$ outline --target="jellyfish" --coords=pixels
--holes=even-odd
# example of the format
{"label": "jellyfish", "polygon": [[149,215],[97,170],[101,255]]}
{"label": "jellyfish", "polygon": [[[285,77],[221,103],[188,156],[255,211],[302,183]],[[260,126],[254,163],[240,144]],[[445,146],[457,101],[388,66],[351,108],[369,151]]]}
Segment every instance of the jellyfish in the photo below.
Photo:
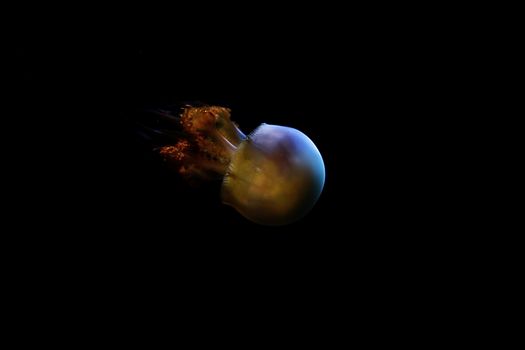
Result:
{"label": "jellyfish", "polygon": [[159,115],[173,123],[177,124],[182,131],[171,142],[156,149],[165,161],[175,166],[178,172],[186,178],[196,178],[205,179],[219,176],[221,180],[220,196],[223,203],[230,206],[247,219],[260,225],[277,226],[292,223],[304,217],[314,206],[321,194],[325,180],[325,170],[322,156],[312,140],[299,130],[289,127],[263,123],[246,136],[231,119],[231,110],[225,107],[204,105],[198,106],[186,105],[178,117],[167,111],[157,111]]}

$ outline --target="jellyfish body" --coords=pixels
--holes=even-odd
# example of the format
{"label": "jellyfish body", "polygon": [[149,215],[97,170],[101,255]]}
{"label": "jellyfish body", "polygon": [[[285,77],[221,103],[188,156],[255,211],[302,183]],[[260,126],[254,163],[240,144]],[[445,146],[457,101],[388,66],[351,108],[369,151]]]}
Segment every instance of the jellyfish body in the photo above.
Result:
{"label": "jellyfish body", "polygon": [[246,139],[239,146],[232,158],[222,184],[221,196],[224,203],[232,206],[245,217],[259,224],[272,225],[281,225],[295,221],[309,212],[319,197],[323,188],[325,177],[324,163],[320,154],[313,142],[301,132],[292,128],[274,125],[262,124]]}
{"label": "jellyfish body", "polygon": [[316,146],[305,134],[293,128],[275,125],[262,124],[246,137],[230,119],[230,109],[215,106],[199,107],[188,107],[183,110],[180,121],[188,136],[175,144],[162,147],[160,151],[166,158],[179,164],[179,171],[186,174],[202,176],[211,172],[222,176],[221,197],[223,203],[231,206],[248,219],[261,225],[284,225],[300,219],[311,210],[321,194],[325,179],[325,170],[323,160]]}

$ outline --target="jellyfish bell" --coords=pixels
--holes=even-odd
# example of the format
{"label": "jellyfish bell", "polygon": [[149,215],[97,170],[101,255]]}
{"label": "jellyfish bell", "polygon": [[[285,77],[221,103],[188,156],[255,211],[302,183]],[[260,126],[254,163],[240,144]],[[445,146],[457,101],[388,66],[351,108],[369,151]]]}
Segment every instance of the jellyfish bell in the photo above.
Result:
{"label": "jellyfish bell", "polygon": [[311,210],[321,194],[325,179],[324,163],[320,153],[315,145],[305,134],[294,128],[263,123],[247,136],[230,119],[230,110],[223,107],[213,106],[195,107],[187,106],[177,120],[182,126],[186,136],[178,140],[176,144],[160,147],[161,155],[177,164],[181,173],[203,177],[207,174],[214,173],[222,177],[221,194],[222,202],[233,207],[242,215],[253,222],[264,225],[283,225],[291,223],[303,217]]}
{"label": "jellyfish bell", "polygon": [[223,202],[233,207],[241,214],[250,220],[263,225],[281,225],[290,223],[299,219],[308,213],[312,208],[321,194],[324,185],[325,173],[323,160],[318,150],[312,141],[303,133],[293,128],[275,125],[262,124],[240,144],[237,150],[233,155],[222,184],[221,194]]}

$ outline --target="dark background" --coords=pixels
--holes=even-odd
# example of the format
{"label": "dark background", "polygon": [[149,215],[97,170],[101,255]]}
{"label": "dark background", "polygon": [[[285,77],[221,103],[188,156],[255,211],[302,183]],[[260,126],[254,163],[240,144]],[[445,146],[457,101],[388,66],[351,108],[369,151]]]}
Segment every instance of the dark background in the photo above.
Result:
{"label": "dark background", "polygon": [[[447,329],[464,330],[467,319],[485,312],[476,298],[487,282],[474,290],[463,287],[478,276],[484,281],[494,255],[488,249],[479,249],[479,242],[492,241],[492,235],[473,228],[479,213],[470,203],[485,193],[462,169],[477,152],[478,143],[468,139],[477,118],[468,99],[471,84],[483,80],[484,67],[475,67],[476,55],[463,55],[479,30],[464,20],[474,16],[470,7],[468,11],[408,8],[371,4],[367,10],[344,4],[344,9],[302,4],[300,8],[236,8],[228,14],[209,7],[152,14],[140,7],[135,15],[127,14],[131,3],[117,11],[57,8],[55,12],[46,2],[46,12],[24,10],[23,19],[8,29],[15,42],[14,63],[6,65],[6,73],[14,73],[16,85],[5,94],[13,112],[3,114],[3,254],[6,274],[13,274],[13,282],[4,283],[22,302],[14,303],[18,317],[27,317],[18,308],[26,305],[38,325],[49,324],[49,316],[62,315],[65,321],[92,316],[96,325],[107,323],[111,333],[124,320],[140,325],[158,320],[160,332],[180,329],[174,321],[199,333],[195,340],[209,335],[199,327],[205,320],[216,330],[233,318],[253,332],[255,319],[266,320],[262,332],[291,334],[295,326],[310,333],[293,339],[319,338],[324,347],[329,340],[353,342],[357,333],[368,341],[412,338],[437,330],[427,339],[440,339]],[[263,122],[291,126],[304,132],[315,142],[325,161],[327,183],[315,208],[302,221],[274,229],[253,224],[220,202],[218,187],[190,188],[135,139],[132,118],[141,109],[196,100],[232,108],[232,118],[247,133]],[[478,256],[489,257],[486,266]]]}

